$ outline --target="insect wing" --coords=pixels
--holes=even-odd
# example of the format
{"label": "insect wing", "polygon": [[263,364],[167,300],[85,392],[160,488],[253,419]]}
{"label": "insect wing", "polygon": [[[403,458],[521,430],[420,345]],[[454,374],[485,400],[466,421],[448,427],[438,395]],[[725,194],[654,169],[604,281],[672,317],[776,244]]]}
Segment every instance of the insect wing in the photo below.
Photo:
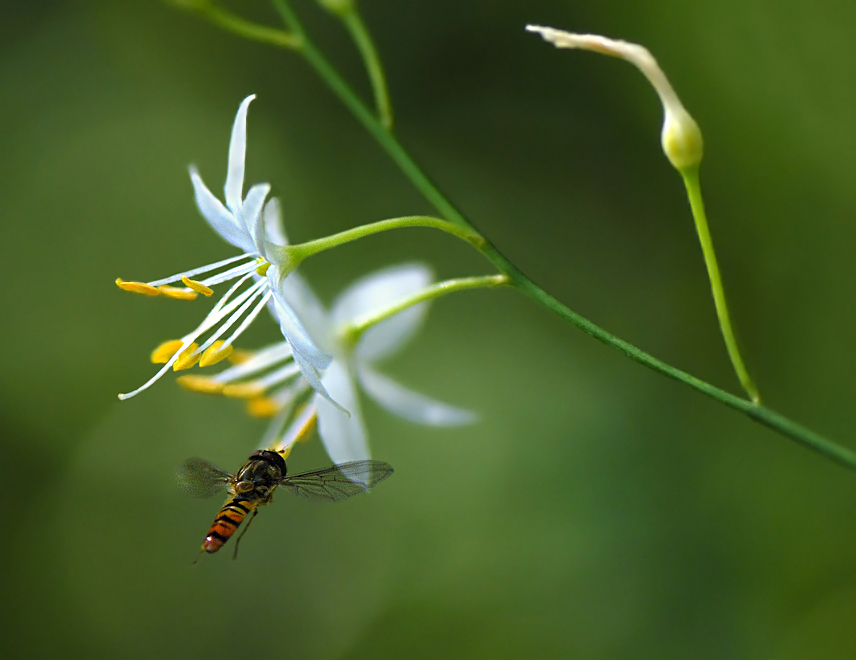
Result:
{"label": "insect wing", "polygon": [[280,487],[293,494],[304,498],[328,500],[342,500],[361,493],[368,492],[372,487],[392,474],[393,469],[389,464],[380,461],[366,460],[345,463],[322,469],[285,477],[280,483]]}
{"label": "insect wing", "polygon": [[176,482],[186,492],[196,497],[209,497],[223,490],[228,483],[234,476],[222,470],[207,461],[200,458],[189,458],[181,465],[176,474]]}

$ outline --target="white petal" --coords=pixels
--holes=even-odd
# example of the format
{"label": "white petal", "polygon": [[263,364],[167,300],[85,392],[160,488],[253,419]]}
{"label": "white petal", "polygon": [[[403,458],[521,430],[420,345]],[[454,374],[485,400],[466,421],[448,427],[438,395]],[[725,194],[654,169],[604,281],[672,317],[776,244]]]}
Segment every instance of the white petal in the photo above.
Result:
{"label": "white petal", "polygon": [[246,117],[249,103],[254,99],[256,95],[250,95],[243,100],[236,115],[231,137],[229,151],[227,176],[224,188],[226,204],[236,215],[241,206],[244,174],[246,143]]}
{"label": "white petal", "polygon": [[323,350],[331,351],[330,323],[328,313],[305,279],[296,271],[289,274],[281,283],[280,290],[285,301],[295,313],[308,333],[314,343]]}
{"label": "white petal", "polygon": [[252,238],[255,247],[254,251],[265,257],[266,252],[264,247],[265,241],[265,227],[261,217],[263,203],[270,189],[270,185],[266,183],[262,183],[252,186],[247,195],[242,207],[242,215],[244,222],[249,234]]}
{"label": "white petal", "polygon": [[385,320],[370,328],[364,333],[355,350],[355,355],[359,358],[370,362],[380,360],[399,351],[405,344],[409,342],[421,326],[428,310],[428,303],[419,303]]}
{"label": "white petal", "polygon": [[[333,306],[333,317],[335,325],[347,323],[366,314],[378,312],[420,291],[432,281],[432,272],[423,264],[411,263],[396,266],[373,273],[355,282],[336,299]],[[364,359],[374,361],[395,353],[413,336],[420,326],[427,312],[426,304],[419,304],[405,310],[369,329],[363,336],[356,350],[357,355]]]}
{"label": "white petal", "polygon": [[280,324],[282,334],[291,345],[295,353],[299,353],[318,370],[323,370],[328,366],[332,358],[329,354],[321,350],[313,341],[283,295],[284,278],[280,276],[277,264],[273,264],[268,269],[267,276],[270,280],[270,284],[274,294],[276,317]]}
{"label": "white petal", "polygon": [[360,383],[367,393],[387,410],[409,421],[419,424],[431,426],[452,426],[468,424],[477,421],[478,417],[476,413],[440,402],[408,389],[389,378],[363,365],[359,365],[357,373]]}
{"label": "white petal", "polygon": [[382,269],[359,279],[341,293],[333,303],[333,318],[336,323],[346,323],[354,318],[386,307],[404,298],[414,294],[426,286],[432,280],[432,273],[427,266],[417,263],[409,263]]}
{"label": "white petal", "polygon": [[191,166],[190,171],[191,179],[194,187],[196,202],[201,213],[215,231],[228,242],[237,247],[246,253],[254,253],[254,246],[250,236],[244,227],[239,225],[234,217],[210,191],[202,181],[195,167]]}
{"label": "white petal", "polygon": [[287,236],[285,232],[281,217],[281,210],[278,198],[271,198],[266,204],[263,211],[263,221],[265,225],[265,232],[268,240],[275,244],[282,246],[288,245]]}
{"label": "white petal", "polygon": [[301,374],[306,382],[314,389],[318,396],[314,398],[321,400],[321,398],[338,410],[340,414],[347,416],[350,414],[348,410],[338,403],[327,391],[323,383],[319,372],[311,363],[307,362],[302,355],[294,351],[293,358],[300,368]]}
{"label": "white petal", "polygon": [[324,446],[334,463],[368,459],[370,454],[368,449],[366,431],[363,423],[353,382],[345,366],[335,360],[327,370],[322,379],[329,393],[350,411],[350,418],[327,401],[317,396],[315,397],[318,413],[318,431]]}

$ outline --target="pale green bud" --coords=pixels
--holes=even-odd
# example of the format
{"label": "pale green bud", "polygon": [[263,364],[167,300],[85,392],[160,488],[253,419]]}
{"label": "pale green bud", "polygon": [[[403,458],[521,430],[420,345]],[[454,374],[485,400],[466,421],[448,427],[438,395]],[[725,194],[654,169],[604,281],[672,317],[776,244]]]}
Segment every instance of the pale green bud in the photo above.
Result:
{"label": "pale green bud", "polygon": [[661,135],[661,143],[666,156],[675,168],[681,171],[696,167],[700,164],[703,153],[703,140],[699,126],[683,106],[664,73],[648,50],[640,45],[595,35],[575,34],[547,27],[528,25],[526,30],[540,34],[546,40],[561,48],[575,48],[593,51],[623,59],[635,65],[646,77],[652,85],[660,98],[664,111],[664,120]]}
{"label": "pale green bud", "polygon": [[666,108],[661,135],[661,141],[662,147],[667,157],[674,167],[680,171],[698,166],[702,160],[703,152],[703,140],[701,131],[698,125],[682,106],[674,112]]}

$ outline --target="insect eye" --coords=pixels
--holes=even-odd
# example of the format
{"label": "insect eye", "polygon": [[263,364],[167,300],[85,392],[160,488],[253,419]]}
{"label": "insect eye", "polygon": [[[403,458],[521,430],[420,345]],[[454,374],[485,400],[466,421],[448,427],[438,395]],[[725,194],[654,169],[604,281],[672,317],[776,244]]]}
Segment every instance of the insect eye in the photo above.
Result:
{"label": "insect eye", "polygon": [[238,493],[245,493],[254,490],[255,486],[253,482],[245,480],[238,482],[235,486],[235,491]]}

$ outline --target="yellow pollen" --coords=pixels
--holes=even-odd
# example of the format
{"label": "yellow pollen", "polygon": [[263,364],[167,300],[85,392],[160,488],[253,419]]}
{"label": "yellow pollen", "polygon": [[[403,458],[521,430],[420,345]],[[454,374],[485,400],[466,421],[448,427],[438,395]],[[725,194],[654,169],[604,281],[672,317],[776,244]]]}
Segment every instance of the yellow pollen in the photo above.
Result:
{"label": "yellow pollen", "polygon": [[242,364],[248,361],[254,354],[253,352],[245,350],[239,349],[234,349],[227,357],[230,363],[237,365]]}
{"label": "yellow pollen", "polygon": [[186,389],[195,392],[210,394],[221,394],[224,386],[223,383],[218,382],[211,378],[203,376],[193,375],[184,375],[177,378],[176,382]]}
{"label": "yellow pollen", "polygon": [[118,277],[115,282],[118,287],[124,290],[152,297],[160,295],[161,292],[157,288],[147,284],[138,282],[127,282]]}
{"label": "yellow pollen", "polygon": [[268,397],[259,397],[248,400],[246,404],[246,411],[252,416],[262,418],[269,418],[274,416],[280,410],[280,406],[272,399]]}
{"label": "yellow pollen", "polygon": [[187,287],[198,293],[209,297],[213,294],[213,290],[200,282],[186,277],[182,277],[182,281],[185,285]]}
{"label": "yellow pollen", "polygon": [[221,348],[225,342],[222,339],[214,342],[211,346],[204,351],[199,361],[199,365],[202,367],[213,365],[228,357],[233,350],[233,348],[230,344],[221,350]]}
{"label": "yellow pollen", "polygon": [[262,263],[256,268],[256,272],[261,276],[265,276],[267,271],[270,266],[269,262],[262,260]]}
{"label": "yellow pollen", "polygon": [[173,370],[176,371],[188,369],[195,365],[199,361],[201,354],[195,352],[198,348],[198,343],[192,343],[181,353],[173,365]]}
{"label": "yellow pollen", "polygon": [[166,364],[172,356],[180,349],[183,343],[182,340],[172,340],[161,343],[151,354],[151,362],[157,364]]}
{"label": "yellow pollen", "polygon": [[262,386],[254,382],[249,382],[247,383],[231,384],[225,386],[222,393],[227,397],[251,399],[263,395],[265,388]]}
{"label": "yellow pollen", "polygon": [[180,288],[163,285],[156,288],[160,293],[168,298],[191,301],[196,299],[197,295],[196,291],[189,291],[183,288]]}

